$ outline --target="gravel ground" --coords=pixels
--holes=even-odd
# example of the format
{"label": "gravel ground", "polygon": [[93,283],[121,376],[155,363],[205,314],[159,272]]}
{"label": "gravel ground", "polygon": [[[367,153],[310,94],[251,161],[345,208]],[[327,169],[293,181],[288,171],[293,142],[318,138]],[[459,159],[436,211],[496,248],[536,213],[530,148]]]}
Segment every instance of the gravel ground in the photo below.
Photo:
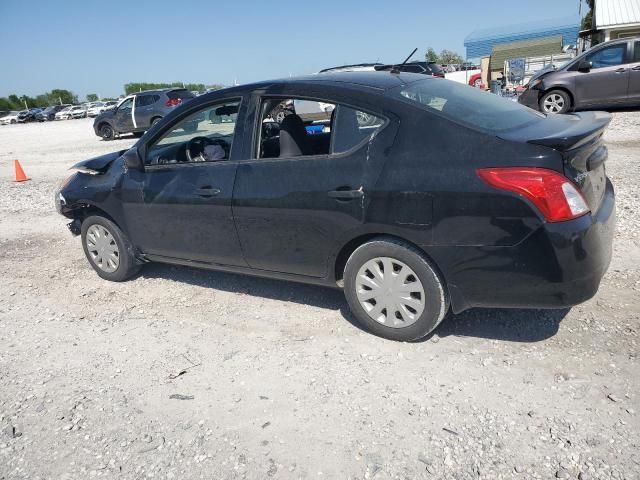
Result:
{"label": "gravel ground", "polygon": [[[448,317],[428,341],[411,344],[389,342],[365,333],[352,324],[342,293],[330,289],[161,265],[149,265],[135,280],[120,284],[101,281],[85,261],[79,240],[71,236],[53,208],[53,190],[74,162],[133,144],[133,137],[105,143],[94,136],[88,120],[0,127],[0,338],[0,479],[164,478],[169,479],[301,478],[402,479],[540,478],[640,479],[640,450],[638,336],[640,329],[640,257],[638,220],[640,172],[640,112],[618,112],[606,135],[610,150],[607,168],[618,192],[618,225],[613,262],[595,299],[568,311],[474,310]],[[18,158],[33,180],[23,184],[12,183],[12,160]]]}

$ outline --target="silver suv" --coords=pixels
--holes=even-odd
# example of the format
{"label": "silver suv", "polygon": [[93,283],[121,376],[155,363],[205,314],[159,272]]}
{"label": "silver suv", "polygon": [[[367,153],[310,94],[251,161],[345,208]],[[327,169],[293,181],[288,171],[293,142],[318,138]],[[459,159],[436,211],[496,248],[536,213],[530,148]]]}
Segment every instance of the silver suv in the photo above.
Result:
{"label": "silver suv", "polygon": [[142,134],[176,107],[195,97],[193,93],[183,88],[171,88],[158,90],[149,90],[130,95],[121,100],[116,107],[99,114],[94,121],[94,130],[96,135],[106,140],[110,140],[121,134],[126,133]]}
{"label": "silver suv", "polygon": [[519,98],[520,103],[546,113],[564,113],[570,110],[632,106],[640,106],[640,38],[619,39],[597,45],[557,70],[551,70],[540,75],[534,75]]}

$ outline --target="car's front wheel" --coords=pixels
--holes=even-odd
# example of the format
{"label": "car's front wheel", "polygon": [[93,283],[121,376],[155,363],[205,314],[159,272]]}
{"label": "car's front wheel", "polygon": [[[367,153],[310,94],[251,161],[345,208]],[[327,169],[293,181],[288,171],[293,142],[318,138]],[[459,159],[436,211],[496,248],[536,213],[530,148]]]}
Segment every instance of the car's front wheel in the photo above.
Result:
{"label": "car's front wheel", "polygon": [[105,217],[95,215],[87,217],[82,223],[81,237],[85,254],[90,264],[101,278],[116,282],[127,280],[137,273],[140,267],[136,260],[134,247],[118,226]]}
{"label": "car's front wheel", "polygon": [[104,140],[112,140],[114,137],[114,131],[112,126],[106,123],[100,126],[98,132],[99,130],[100,137]]}
{"label": "car's front wheel", "polygon": [[543,113],[550,114],[562,114],[567,112],[571,106],[571,100],[568,94],[561,90],[552,90],[545,93],[540,100],[540,109]]}
{"label": "car's front wheel", "polygon": [[422,338],[434,330],[443,319],[449,307],[449,300],[443,280],[427,258],[416,248],[394,238],[380,237],[364,244],[354,251],[347,262],[344,273],[344,282],[345,294],[351,310],[359,323],[369,331],[381,337],[401,341],[412,341]]}

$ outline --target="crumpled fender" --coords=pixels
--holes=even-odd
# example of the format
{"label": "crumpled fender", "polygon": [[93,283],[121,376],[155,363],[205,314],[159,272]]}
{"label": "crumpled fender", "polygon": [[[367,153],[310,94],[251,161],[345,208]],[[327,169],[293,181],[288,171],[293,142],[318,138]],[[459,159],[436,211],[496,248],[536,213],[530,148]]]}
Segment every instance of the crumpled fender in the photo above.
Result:
{"label": "crumpled fender", "polygon": [[76,170],[92,172],[103,173],[107,170],[111,163],[118,158],[128,150],[122,150],[120,151],[114,152],[103,155],[79,162],[72,167],[71,168]]}

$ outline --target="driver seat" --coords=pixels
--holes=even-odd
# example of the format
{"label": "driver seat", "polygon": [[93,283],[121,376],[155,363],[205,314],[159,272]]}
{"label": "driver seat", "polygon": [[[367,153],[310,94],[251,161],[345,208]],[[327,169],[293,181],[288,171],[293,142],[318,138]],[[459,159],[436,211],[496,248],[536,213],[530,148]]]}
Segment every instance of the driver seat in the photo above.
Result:
{"label": "driver seat", "polygon": [[309,155],[311,151],[311,146],[309,142],[307,133],[301,118],[296,114],[290,114],[285,117],[280,125],[279,140],[279,144],[280,148],[279,157],[293,157],[305,155]]}

